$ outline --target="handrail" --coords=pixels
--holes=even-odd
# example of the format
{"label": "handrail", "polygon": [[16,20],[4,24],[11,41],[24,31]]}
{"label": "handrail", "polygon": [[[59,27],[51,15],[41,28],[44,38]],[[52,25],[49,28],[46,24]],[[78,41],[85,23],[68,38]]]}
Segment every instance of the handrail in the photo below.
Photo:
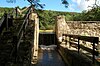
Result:
{"label": "handrail", "polygon": [[21,25],[20,30],[19,28],[17,35],[16,33],[14,37],[13,35],[13,42],[15,46],[14,48],[16,53],[15,56],[15,60],[16,58],[15,62],[17,62],[17,58],[19,49],[19,47],[21,43],[22,38],[24,35],[24,31],[25,33],[26,28],[28,25],[29,16],[31,11],[31,8],[33,7],[30,7],[24,17],[24,20],[22,24]]}
{"label": "handrail", "polygon": [[12,13],[7,12],[9,13],[3,13],[5,14],[1,17],[0,24],[0,34],[1,34],[4,28],[8,29],[8,19],[11,18],[12,19],[11,15],[12,15],[14,11],[12,9]]}
{"label": "handrail", "polygon": [[1,26],[4,20],[4,16],[2,16],[0,22],[0,26]]}
{"label": "handrail", "polygon": [[[98,51],[95,51],[95,44],[98,44],[99,40],[99,38],[97,37],[85,36],[77,35],[63,34],[63,36],[68,37],[69,37],[69,39],[65,41],[68,42],[69,42],[70,46],[74,47],[78,47],[78,54],[80,50],[80,48],[81,48],[86,51],[90,53],[92,53],[93,57],[93,62],[94,64],[95,56],[96,55],[98,55]],[[92,43],[94,44],[92,44],[93,48],[91,49],[87,47],[85,47],[85,46],[80,44],[80,40]],[[76,41],[75,39],[75,41],[74,43],[72,39],[71,41],[71,38],[76,39],[79,39]],[[71,46],[74,45],[76,46]],[[64,40],[64,39],[63,38],[63,40]],[[77,42],[77,43],[76,44],[76,42]]]}
{"label": "handrail", "polygon": [[4,28],[3,24],[5,19],[5,17],[3,15],[0,21],[0,34],[1,34]]}
{"label": "handrail", "polygon": [[27,22],[31,9],[30,7],[26,15],[25,14],[25,18],[21,26],[21,27],[18,32],[16,36],[16,41],[17,39],[16,48],[17,46],[16,50],[17,48],[17,52],[20,44],[20,42],[23,36],[24,31],[26,28],[28,23]]}
{"label": "handrail", "polygon": [[0,34],[1,34],[4,28],[7,28],[7,22],[8,16],[7,15],[9,14],[5,13],[4,14],[1,19],[0,24]]}
{"label": "handrail", "polygon": [[[25,26],[27,23],[26,24],[27,20],[29,14],[28,13],[19,31],[17,35],[18,38],[19,36],[19,40],[17,45],[17,49],[18,49],[20,42],[21,39],[23,34],[23,29],[24,31]],[[20,37],[20,35],[21,35],[21,36]]]}
{"label": "handrail", "polygon": [[[18,31],[18,34],[17,34],[18,37],[23,29],[23,28],[26,28],[25,24],[28,24],[26,23],[29,16],[31,9],[30,7],[26,15],[25,15],[25,20],[23,21],[22,25],[19,31]],[[30,6],[31,7],[31,6]]]}
{"label": "handrail", "polygon": [[68,36],[72,38],[78,39],[78,37],[81,41],[82,40],[89,42],[93,42],[97,44],[98,44],[99,39],[98,38],[98,37],[86,36],[76,35],[64,34],[62,35],[64,36]]}
{"label": "handrail", "polygon": [[18,32],[17,36],[19,36],[19,35],[25,24],[27,20],[29,14],[28,13],[23,23],[22,24],[22,25],[19,31]]}
{"label": "handrail", "polygon": [[[22,23],[20,28],[17,33],[17,35],[16,33],[13,37],[13,42],[15,46],[15,50],[16,54],[14,55],[18,56],[19,47],[21,42],[21,40],[24,35],[24,31],[25,31],[28,24],[28,18],[31,11],[31,8],[29,8],[24,18],[24,19],[23,23]],[[15,57],[16,61],[14,62],[17,62],[17,57]]]}

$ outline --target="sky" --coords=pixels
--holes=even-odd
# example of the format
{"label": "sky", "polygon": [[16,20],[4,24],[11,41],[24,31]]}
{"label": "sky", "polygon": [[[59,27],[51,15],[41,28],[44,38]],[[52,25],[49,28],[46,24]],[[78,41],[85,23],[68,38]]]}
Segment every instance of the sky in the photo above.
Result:
{"label": "sky", "polygon": [[[67,0],[69,4],[69,7],[67,8],[65,8],[63,4],[62,5],[61,0],[40,0],[41,5],[42,4],[45,4],[45,8],[44,6],[43,10],[51,10],[58,11],[71,12],[83,12],[81,11],[86,10],[91,9],[91,8],[95,2],[95,0],[88,0],[90,1],[82,0]],[[17,0],[15,1],[17,2],[11,3],[6,2],[10,0],[0,0],[0,7],[13,7],[20,6],[21,8],[27,6],[31,5],[27,2],[27,0]],[[97,0],[97,4],[100,5],[100,2],[99,4],[100,0]]]}

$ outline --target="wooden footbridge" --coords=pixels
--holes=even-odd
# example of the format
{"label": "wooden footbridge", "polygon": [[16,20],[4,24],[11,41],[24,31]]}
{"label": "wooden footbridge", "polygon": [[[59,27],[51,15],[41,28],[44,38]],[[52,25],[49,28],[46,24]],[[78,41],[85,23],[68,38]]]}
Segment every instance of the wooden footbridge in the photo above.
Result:
{"label": "wooden footbridge", "polygon": [[[99,51],[97,48],[97,47],[99,44],[99,39],[98,37],[86,36],[77,35],[67,34],[63,33],[61,37],[59,37],[57,31],[51,33],[45,32],[40,32],[39,34],[39,19],[37,14],[33,12],[33,6],[29,6],[31,7],[27,8],[27,12],[23,17],[19,17],[18,14],[17,9],[15,9],[15,16],[13,16],[13,13],[5,13],[3,17],[1,18],[0,25],[0,66],[100,66],[100,62]],[[92,46],[87,48],[86,43],[90,43],[88,45]],[[57,27],[55,30],[57,29],[58,31]]]}

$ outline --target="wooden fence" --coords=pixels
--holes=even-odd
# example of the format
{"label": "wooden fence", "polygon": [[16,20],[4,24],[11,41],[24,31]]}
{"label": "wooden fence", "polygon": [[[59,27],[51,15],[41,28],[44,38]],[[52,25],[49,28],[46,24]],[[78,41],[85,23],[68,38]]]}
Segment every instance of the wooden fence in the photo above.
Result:
{"label": "wooden fence", "polygon": [[31,10],[29,9],[26,15],[25,14],[25,18],[20,28],[17,33],[13,36],[13,42],[15,46],[15,50],[16,54],[15,55],[16,57],[15,60],[16,58],[15,62],[17,62],[17,57],[20,44],[23,36],[24,36],[24,31],[25,33],[26,28],[28,25],[29,19],[29,15]]}
{"label": "wooden fence", "polygon": [[9,27],[12,26],[13,20],[13,16],[10,14],[5,13],[2,17],[0,23],[0,35],[4,29],[5,27],[7,31]]}
{"label": "wooden fence", "polygon": [[[84,36],[76,35],[63,34],[63,36],[64,36],[68,39],[65,39],[66,43],[69,44],[69,48],[72,47],[76,48],[78,51],[79,54],[80,52],[80,48],[92,54],[93,56],[93,64],[95,60],[95,55],[98,55],[98,51],[96,49],[96,44],[98,44],[99,40],[99,38],[97,37]],[[88,47],[84,46],[86,44],[81,44],[80,41],[90,42],[92,46],[92,49]],[[63,40],[64,40],[64,39],[63,38]]]}

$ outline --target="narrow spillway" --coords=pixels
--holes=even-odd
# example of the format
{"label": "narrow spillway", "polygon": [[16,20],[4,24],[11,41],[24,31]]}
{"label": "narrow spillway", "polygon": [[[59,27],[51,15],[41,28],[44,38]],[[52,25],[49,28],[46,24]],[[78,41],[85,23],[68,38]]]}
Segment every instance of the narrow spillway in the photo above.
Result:
{"label": "narrow spillway", "polygon": [[51,47],[48,46],[46,47],[40,48],[39,55],[38,64],[37,62],[36,66],[65,66],[65,65],[61,57],[57,51],[52,47],[50,46]]}

